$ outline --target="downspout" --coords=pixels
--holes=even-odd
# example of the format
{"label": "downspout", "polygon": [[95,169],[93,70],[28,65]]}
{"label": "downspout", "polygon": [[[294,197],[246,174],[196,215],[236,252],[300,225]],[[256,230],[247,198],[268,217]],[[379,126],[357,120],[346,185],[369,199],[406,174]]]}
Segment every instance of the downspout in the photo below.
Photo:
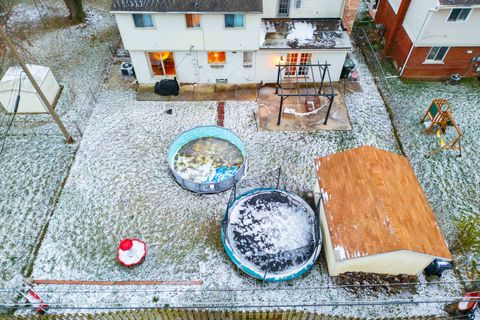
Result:
{"label": "downspout", "polygon": [[423,32],[425,26],[430,19],[431,16],[434,11],[438,11],[438,8],[434,9],[429,9],[428,13],[425,18],[419,31],[417,35],[417,36],[413,42],[406,59],[400,71],[400,77],[402,76],[405,70],[409,60],[414,48],[415,48],[418,41]]}

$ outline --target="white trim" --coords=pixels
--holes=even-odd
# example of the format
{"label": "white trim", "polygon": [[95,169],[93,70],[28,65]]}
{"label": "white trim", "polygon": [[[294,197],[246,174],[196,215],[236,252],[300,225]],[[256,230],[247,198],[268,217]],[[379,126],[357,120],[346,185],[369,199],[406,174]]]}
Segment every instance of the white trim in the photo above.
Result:
{"label": "white trim", "polygon": [[[156,27],[155,15],[154,14],[146,13],[132,13],[131,16],[132,19],[134,24],[134,29],[145,30],[154,30],[158,29]],[[153,24],[153,26],[151,27],[140,27],[136,26],[135,22],[134,15],[149,15],[151,16],[151,20]]]}
{"label": "white trim", "polygon": [[[444,60],[448,53],[450,49],[450,46],[432,46],[423,63],[424,64],[444,64]],[[434,47],[438,48],[447,47],[447,49],[441,60],[437,60],[427,59]],[[436,56],[438,53],[437,51],[437,53]]]}

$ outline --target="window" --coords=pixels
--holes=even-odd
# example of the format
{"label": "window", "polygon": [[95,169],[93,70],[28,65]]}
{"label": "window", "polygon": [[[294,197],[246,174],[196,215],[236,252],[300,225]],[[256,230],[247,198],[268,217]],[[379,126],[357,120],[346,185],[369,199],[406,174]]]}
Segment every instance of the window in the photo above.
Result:
{"label": "window", "polygon": [[466,21],[471,11],[471,8],[459,8],[455,9],[450,10],[450,14],[447,20],[448,22],[465,21]]}
{"label": "window", "polygon": [[301,0],[296,0],[295,4],[295,8],[297,9],[301,8]]}
{"label": "window", "polygon": [[298,71],[298,75],[305,76],[307,76],[308,75],[309,67],[304,66],[304,65],[311,64],[311,53],[302,53],[300,57],[300,63],[298,63],[302,66],[299,66]]}
{"label": "window", "polygon": [[208,52],[208,63],[211,64],[225,64],[226,62],[226,53],[224,52]]}
{"label": "window", "polygon": [[444,59],[449,47],[432,47],[426,59],[426,61],[436,61],[440,62]]}
{"label": "window", "polygon": [[168,51],[166,52],[149,52],[148,55],[153,75],[155,76],[174,75],[176,74],[175,69],[175,65],[173,53]]}
{"label": "window", "polygon": [[278,0],[278,16],[281,17],[288,17],[289,15],[290,0]]}
{"label": "window", "polygon": [[187,28],[200,28],[200,15],[194,14],[187,14],[185,15]]}
{"label": "window", "polygon": [[242,14],[225,14],[225,28],[243,28],[244,26],[244,15]]}
{"label": "window", "polygon": [[298,53],[288,53],[287,56],[287,61],[286,61],[288,65],[292,64],[294,66],[288,66],[285,71],[285,75],[288,76],[292,76],[296,74],[296,66],[298,58]]}
{"label": "window", "polygon": [[243,66],[246,67],[251,67],[253,64],[253,52],[249,51],[244,51],[243,54]]}
{"label": "window", "polygon": [[154,27],[152,16],[149,14],[133,14],[133,16],[135,27],[140,28],[149,28]]}

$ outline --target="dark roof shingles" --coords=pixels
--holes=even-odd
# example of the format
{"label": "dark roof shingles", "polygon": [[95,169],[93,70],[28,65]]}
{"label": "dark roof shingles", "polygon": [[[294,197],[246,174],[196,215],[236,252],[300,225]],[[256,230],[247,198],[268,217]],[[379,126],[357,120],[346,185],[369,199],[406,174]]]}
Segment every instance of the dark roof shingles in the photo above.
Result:
{"label": "dark roof shingles", "polygon": [[112,0],[112,11],[131,11],[164,12],[244,12],[262,12],[263,10],[262,0]]}
{"label": "dark roof shingles", "polygon": [[439,0],[441,6],[442,5],[449,6],[456,5],[461,6],[465,6],[480,5],[480,0]]}

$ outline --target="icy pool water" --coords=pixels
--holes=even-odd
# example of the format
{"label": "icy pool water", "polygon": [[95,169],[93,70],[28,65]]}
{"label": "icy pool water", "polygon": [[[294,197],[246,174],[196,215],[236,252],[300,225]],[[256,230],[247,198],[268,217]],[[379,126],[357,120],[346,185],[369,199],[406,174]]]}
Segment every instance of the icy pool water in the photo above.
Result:
{"label": "icy pool water", "polygon": [[211,182],[218,182],[223,181],[233,176],[244,163],[244,158],[239,148],[228,141],[217,137],[203,137],[190,141],[181,147],[175,156],[173,162],[175,171],[183,178],[187,180],[200,183]]}

